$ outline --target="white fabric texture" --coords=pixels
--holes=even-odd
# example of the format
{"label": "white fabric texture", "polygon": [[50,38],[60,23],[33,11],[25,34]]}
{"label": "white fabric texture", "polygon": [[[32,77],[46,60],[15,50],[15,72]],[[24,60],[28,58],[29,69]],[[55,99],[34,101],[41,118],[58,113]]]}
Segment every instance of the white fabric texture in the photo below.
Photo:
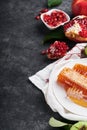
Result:
{"label": "white fabric texture", "polygon": [[49,78],[53,69],[56,64],[60,65],[61,66],[62,66],[71,59],[80,59],[81,53],[81,49],[85,48],[83,47],[87,45],[87,43],[77,43],[79,44],[75,44],[77,45],[71,49],[64,57],[47,66],[43,69],[39,71],[35,74],[29,77],[29,80],[39,89],[43,92],[45,99],[50,108],[55,112],[57,112],[64,118],[70,120],[76,121],[83,120],[87,120],[87,116],[78,115],[69,111],[62,106],[58,101],[55,96],[50,86],[49,85]]}

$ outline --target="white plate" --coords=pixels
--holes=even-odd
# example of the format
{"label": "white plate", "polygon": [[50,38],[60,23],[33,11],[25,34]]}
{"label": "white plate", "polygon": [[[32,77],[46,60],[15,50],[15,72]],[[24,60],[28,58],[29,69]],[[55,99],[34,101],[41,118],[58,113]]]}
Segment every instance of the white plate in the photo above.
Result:
{"label": "white plate", "polygon": [[86,107],[82,107],[82,106],[76,104],[67,98],[66,92],[65,91],[57,82],[57,77],[60,72],[64,67],[68,67],[72,68],[76,63],[80,63],[86,65],[87,65],[87,58],[82,59],[71,60],[68,62],[66,62],[66,64],[62,66],[57,64],[54,68],[51,74],[49,81],[49,87],[51,87],[55,96],[57,100],[64,108],[72,113],[77,114],[75,115],[86,116],[87,118],[87,108]]}

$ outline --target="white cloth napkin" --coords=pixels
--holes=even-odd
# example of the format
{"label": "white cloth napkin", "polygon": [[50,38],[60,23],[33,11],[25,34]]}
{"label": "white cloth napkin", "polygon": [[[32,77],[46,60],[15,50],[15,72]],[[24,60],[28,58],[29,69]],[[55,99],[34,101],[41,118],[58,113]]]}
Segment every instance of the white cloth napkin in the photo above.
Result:
{"label": "white cloth napkin", "polygon": [[82,116],[71,112],[66,109],[59,103],[54,94],[50,86],[49,85],[49,78],[52,71],[55,65],[57,64],[61,66],[62,66],[71,59],[80,59],[81,53],[81,49],[84,48],[85,45],[86,47],[87,43],[77,43],[79,44],[75,44],[77,45],[71,49],[64,57],[47,66],[43,69],[38,72],[32,76],[29,77],[29,80],[39,89],[43,92],[45,99],[47,103],[54,112],[58,112],[62,117],[67,119],[70,120],[76,121],[83,120],[87,120],[87,116]]}

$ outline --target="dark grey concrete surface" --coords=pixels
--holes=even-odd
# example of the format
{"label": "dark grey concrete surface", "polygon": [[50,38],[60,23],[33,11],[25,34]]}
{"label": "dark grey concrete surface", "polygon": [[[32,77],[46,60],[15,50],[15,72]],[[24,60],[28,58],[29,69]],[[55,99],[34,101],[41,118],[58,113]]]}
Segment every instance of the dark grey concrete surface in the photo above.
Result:
{"label": "dark grey concrete surface", "polygon": [[[52,116],[56,117],[56,118],[61,120],[65,120],[57,113],[52,112],[52,111],[46,103],[43,95],[41,91],[36,88],[28,79],[28,77],[32,75],[53,61],[48,60],[47,58],[41,55],[41,51],[45,49],[48,44],[44,45],[42,43],[44,35],[48,32],[48,29],[43,25],[41,21],[37,21],[36,22],[35,17],[42,8],[47,8],[47,0],[0,0],[0,130],[54,130],[54,128],[51,128],[48,124],[49,118]],[[70,5],[72,0],[63,1],[63,3],[58,7],[59,6],[55,7],[65,11],[69,14],[71,14],[71,9]],[[70,42],[70,46],[72,47],[75,45]]]}

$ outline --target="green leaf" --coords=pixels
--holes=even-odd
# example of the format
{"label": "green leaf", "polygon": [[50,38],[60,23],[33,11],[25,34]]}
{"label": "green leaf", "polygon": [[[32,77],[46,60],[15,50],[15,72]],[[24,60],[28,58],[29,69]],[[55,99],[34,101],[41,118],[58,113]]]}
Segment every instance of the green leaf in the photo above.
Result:
{"label": "green leaf", "polygon": [[70,124],[68,125],[67,125],[63,127],[64,129],[65,130],[71,130],[69,129],[73,126]]}
{"label": "green leaf", "polygon": [[54,30],[45,35],[44,40],[43,38],[43,43],[44,43],[51,40],[56,39],[57,40],[61,40],[66,39],[64,32],[62,28],[61,28],[57,30]]}
{"label": "green leaf", "polygon": [[49,125],[53,127],[62,127],[70,124],[59,121],[52,117],[51,117],[49,121]]}
{"label": "green leaf", "polygon": [[53,7],[61,4],[62,2],[62,0],[48,0],[48,7]]}

